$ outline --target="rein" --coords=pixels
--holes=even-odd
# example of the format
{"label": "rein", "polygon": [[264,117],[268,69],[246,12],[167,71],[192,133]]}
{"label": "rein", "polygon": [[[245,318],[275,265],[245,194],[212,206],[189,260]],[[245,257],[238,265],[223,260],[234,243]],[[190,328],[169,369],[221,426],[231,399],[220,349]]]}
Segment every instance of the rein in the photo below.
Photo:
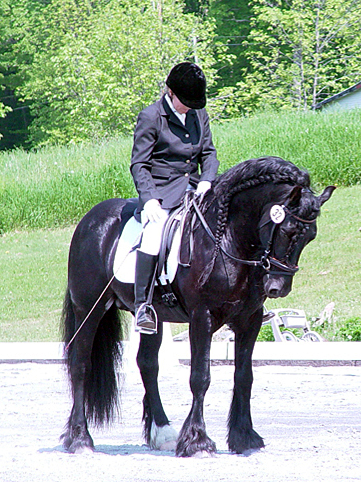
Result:
{"label": "rein", "polygon": [[[292,276],[299,270],[298,266],[289,266],[273,257],[270,256],[270,252],[272,247],[275,229],[278,224],[274,223],[270,235],[268,242],[263,255],[259,261],[255,260],[245,260],[234,256],[227,251],[221,245],[220,248],[221,252],[234,261],[243,264],[256,267],[261,267],[272,274],[279,274]],[[199,218],[204,229],[213,242],[216,243],[216,239],[212,231],[204,217],[195,199],[193,199],[193,206]],[[312,220],[305,220],[293,214],[286,206],[282,205],[282,207],[286,213],[301,222],[310,224],[316,222],[316,219]],[[261,225],[261,228],[273,220],[271,218]],[[271,270],[272,265],[280,271]]]}
{"label": "rein", "polygon": [[[235,257],[229,253],[221,246],[220,248],[223,253],[228,257],[233,260],[247,265],[254,266],[260,266],[266,269],[270,269],[267,263],[265,264],[263,260],[258,261],[254,260],[245,260]],[[201,222],[203,227],[207,233],[214,243],[216,242],[216,239],[208,224],[203,215],[197,203],[193,199],[193,205],[196,212]]]}

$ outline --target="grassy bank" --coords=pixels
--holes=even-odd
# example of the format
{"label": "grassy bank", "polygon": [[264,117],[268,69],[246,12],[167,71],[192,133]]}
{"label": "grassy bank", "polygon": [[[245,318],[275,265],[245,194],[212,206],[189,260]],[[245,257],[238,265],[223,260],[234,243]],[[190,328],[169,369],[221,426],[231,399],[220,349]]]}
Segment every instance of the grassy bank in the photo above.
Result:
{"label": "grassy bank", "polygon": [[29,153],[19,150],[8,153],[0,153],[0,167],[2,174],[0,182],[0,233],[8,232],[15,229],[33,229],[66,226],[76,222],[93,206],[102,200],[114,197],[131,197],[136,194],[129,170],[129,163],[131,148],[131,139],[120,139],[92,145],[83,145],[64,147],[48,147],[36,152]]}
{"label": "grassy bank", "polygon": [[[128,138],[89,145],[45,148],[36,153],[28,153],[19,150],[8,153],[0,153],[0,234],[17,229],[32,229],[68,226],[78,221],[84,213],[101,200],[113,197],[132,197],[135,193],[129,169],[132,139]],[[353,112],[325,114],[305,113],[264,114],[250,118],[214,125],[212,129],[222,171],[243,160],[268,155],[280,156],[310,171],[314,186],[322,186],[335,183],[342,186],[350,186],[361,182],[361,109]]]}
{"label": "grassy bank", "polygon": [[[2,281],[0,285],[0,341],[59,341],[59,323],[63,297],[66,285],[68,249],[74,227],[61,229],[13,232],[0,237],[0,274]],[[351,317],[361,317],[361,303],[360,299],[361,285],[360,277],[361,267],[360,245],[361,238],[361,185],[348,188],[339,188],[325,205],[318,223],[318,236],[303,252],[300,262],[300,270],[294,278],[293,291],[286,299],[267,301],[267,307],[286,307],[304,309],[309,319],[318,316],[324,307],[331,301],[335,302],[335,318],[338,326],[327,328],[325,335],[331,340],[335,331],[343,327]]]}
{"label": "grassy bank", "polygon": [[260,157],[267,155],[275,155],[295,163],[298,167],[306,169],[310,172],[314,185],[323,186],[330,184],[336,184],[344,186],[350,186],[361,182],[361,109],[349,112],[319,113],[308,112],[302,113],[264,114],[238,121],[234,121],[218,126],[214,131],[215,142],[219,151],[223,170],[230,167],[241,160]]}

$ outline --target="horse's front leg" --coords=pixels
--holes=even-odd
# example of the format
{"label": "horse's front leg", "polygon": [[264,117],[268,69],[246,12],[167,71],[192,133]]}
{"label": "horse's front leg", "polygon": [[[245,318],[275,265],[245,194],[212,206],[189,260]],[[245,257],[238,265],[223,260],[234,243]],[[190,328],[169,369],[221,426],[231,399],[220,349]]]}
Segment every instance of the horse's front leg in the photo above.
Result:
{"label": "horse's front leg", "polygon": [[141,375],[145,391],[145,395],[143,401],[143,408],[144,436],[147,443],[152,449],[165,450],[175,450],[178,433],[171,427],[168,419],[164,411],[160,397],[158,386],[158,374],[159,370],[158,355],[160,347],[162,341],[163,327],[162,323],[158,323],[158,333],[150,335],[146,334],[141,336],[139,350],[137,356],[137,362]]}
{"label": "horse's front leg", "polygon": [[205,394],[210,384],[210,350],[212,334],[211,327],[211,319],[208,312],[196,318],[193,316],[190,328],[191,356],[191,367],[190,386],[193,396],[192,406],[189,414],[182,427],[178,440],[176,451],[176,456],[188,457],[198,453],[206,452],[210,454],[216,452],[216,444],[207,436],[203,413],[203,407]]}
{"label": "horse's front leg", "polygon": [[228,442],[229,450],[236,453],[242,453],[264,447],[263,440],[253,429],[250,406],[251,390],[253,381],[252,364],[252,356],[254,345],[258,335],[262,320],[262,311],[255,313],[250,321],[250,330],[246,333],[236,334],[235,341],[235,364],[234,387],[233,397],[228,420]]}

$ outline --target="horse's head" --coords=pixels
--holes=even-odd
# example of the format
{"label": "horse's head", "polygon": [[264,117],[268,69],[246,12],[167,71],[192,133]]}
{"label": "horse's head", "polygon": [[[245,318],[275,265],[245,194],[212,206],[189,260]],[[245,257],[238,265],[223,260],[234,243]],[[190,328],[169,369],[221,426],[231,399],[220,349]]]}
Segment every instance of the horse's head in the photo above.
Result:
{"label": "horse's head", "polygon": [[291,290],[293,276],[298,270],[298,261],[303,248],[316,237],[317,230],[316,223],[317,216],[319,215],[321,206],[330,198],[335,187],[328,186],[318,198],[309,189],[296,186],[289,193],[287,198],[276,204],[267,205],[260,224],[260,237],[261,243],[265,250],[264,261],[267,272],[263,279],[265,295],[270,298],[286,297]]}
{"label": "horse's head", "polygon": [[[204,203],[203,212],[207,212],[209,219],[216,213],[216,231],[211,236],[214,242],[214,248],[210,260],[203,270],[199,278],[199,287],[203,287],[209,279],[214,269],[216,260],[220,251],[227,257],[234,260],[238,265],[261,266],[265,269],[264,288],[266,296],[274,298],[287,296],[291,289],[293,276],[298,269],[297,264],[302,250],[316,235],[316,220],[322,205],[331,197],[334,187],[329,185],[318,198],[310,190],[310,178],[308,173],[299,169],[292,163],[277,157],[266,157],[245,161],[233,167],[217,178],[211,191]],[[231,245],[235,255],[225,249],[224,244]],[[270,210],[273,206],[276,212],[271,216]],[[260,247],[263,255],[260,261]],[[213,204],[213,210],[209,209]]]}

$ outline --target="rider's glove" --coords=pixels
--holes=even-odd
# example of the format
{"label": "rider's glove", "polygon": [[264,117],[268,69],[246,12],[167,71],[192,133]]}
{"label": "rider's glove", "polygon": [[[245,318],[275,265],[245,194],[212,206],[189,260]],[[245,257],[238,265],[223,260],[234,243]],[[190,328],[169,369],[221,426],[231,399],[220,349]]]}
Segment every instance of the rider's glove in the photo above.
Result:
{"label": "rider's glove", "polygon": [[165,216],[167,216],[167,214],[162,208],[158,200],[156,199],[151,199],[145,203],[143,208],[145,213],[147,217],[150,222],[156,222],[163,218]]}
{"label": "rider's glove", "polygon": [[204,195],[211,187],[211,182],[207,181],[200,181],[195,192],[195,195],[198,199],[198,197],[202,199]]}

